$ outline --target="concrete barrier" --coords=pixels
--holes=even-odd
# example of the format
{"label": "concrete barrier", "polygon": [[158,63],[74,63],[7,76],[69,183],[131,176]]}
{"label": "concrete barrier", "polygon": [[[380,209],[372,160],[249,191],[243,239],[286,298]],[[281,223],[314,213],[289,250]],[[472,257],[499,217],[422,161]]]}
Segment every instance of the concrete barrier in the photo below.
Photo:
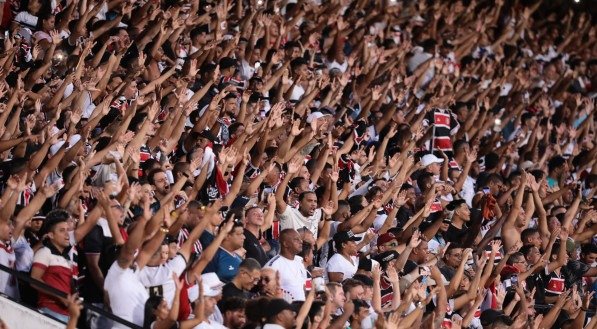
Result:
{"label": "concrete barrier", "polygon": [[0,296],[0,318],[2,319],[9,329],[64,329],[66,325],[52,319],[41,314],[36,311],[19,304],[3,296]]}

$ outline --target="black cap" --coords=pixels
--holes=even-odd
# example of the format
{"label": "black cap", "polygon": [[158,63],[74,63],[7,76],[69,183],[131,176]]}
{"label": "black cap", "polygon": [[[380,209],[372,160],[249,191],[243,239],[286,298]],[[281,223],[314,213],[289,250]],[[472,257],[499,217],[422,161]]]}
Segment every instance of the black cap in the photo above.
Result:
{"label": "black cap", "polygon": [[348,231],[344,232],[338,232],[333,236],[333,240],[337,243],[342,243],[350,241],[359,241],[360,237],[355,236],[353,232],[351,231]]}
{"label": "black cap", "polygon": [[207,139],[213,142],[217,141],[216,140],[216,136],[209,130],[204,130],[198,134],[199,137]]}
{"label": "black cap", "polygon": [[229,57],[224,57],[220,59],[219,64],[221,70],[230,68],[231,67],[235,67],[237,66],[237,62],[236,59]]}
{"label": "black cap", "polygon": [[393,260],[398,259],[398,258],[400,254],[394,250],[390,250],[379,254],[374,258],[377,262],[379,262],[382,268],[385,269],[388,263]]}
{"label": "black cap", "polygon": [[500,311],[492,309],[487,309],[481,313],[480,318],[481,325],[484,327],[489,326],[499,321],[507,325],[512,325],[513,321],[513,319],[503,313],[503,311]]}
{"label": "black cap", "polygon": [[454,211],[456,209],[461,205],[466,203],[466,201],[462,199],[458,199],[460,200],[454,200],[449,203],[446,207],[446,209],[450,211]]}
{"label": "black cap", "polygon": [[290,310],[296,312],[297,312],[296,307],[295,307],[287,302],[283,299],[279,298],[274,298],[269,301],[266,312],[267,318],[270,318],[277,315],[283,311],[286,310]]}

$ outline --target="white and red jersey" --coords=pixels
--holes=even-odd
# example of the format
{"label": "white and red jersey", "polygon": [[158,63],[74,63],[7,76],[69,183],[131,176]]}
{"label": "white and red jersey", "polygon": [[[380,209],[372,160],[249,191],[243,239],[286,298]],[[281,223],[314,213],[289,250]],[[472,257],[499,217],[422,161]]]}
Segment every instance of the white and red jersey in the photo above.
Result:
{"label": "white and red jersey", "polygon": [[[38,268],[44,270],[42,277],[42,282],[67,294],[73,293],[78,277],[78,269],[76,255],[70,252],[71,247],[61,253],[47,241],[44,246],[35,253],[33,261],[33,268]],[[54,297],[40,292],[38,302],[38,306],[42,308],[46,307],[53,311],[64,315],[68,315],[68,309],[63,305]]]}

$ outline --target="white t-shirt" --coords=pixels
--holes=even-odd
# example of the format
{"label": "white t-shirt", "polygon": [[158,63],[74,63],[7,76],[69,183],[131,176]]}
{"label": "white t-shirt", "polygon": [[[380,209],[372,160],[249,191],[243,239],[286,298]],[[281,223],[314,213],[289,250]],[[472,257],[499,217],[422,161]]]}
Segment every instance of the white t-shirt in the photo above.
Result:
{"label": "white t-shirt", "polygon": [[[96,107],[92,100],[91,95],[87,90],[84,94],[83,105],[83,112],[81,116],[84,119],[89,119],[93,113]],[[67,98],[73,93],[74,89],[74,84],[70,83],[72,84],[67,85],[64,91],[63,99]]]}
{"label": "white t-shirt", "polygon": [[212,321],[208,323],[207,321],[203,321],[203,322],[193,328],[194,329],[229,329],[218,322]]}
{"label": "white t-shirt", "polygon": [[162,295],[167,302],[169,307],[172,305],[175,294],[176,286],[172,278],[172,273],[176,273],[179,278],[186,267],[187,262],[182,255],[178,254],[178,255],[163,265],[157,266],[146,266],[140,270],[137,276],[141,282],[149,291],[150,295]]}
{"label": "white t-shirt", "polygon": [[[0,293],[6,294],[8,296],[17,299],[19,295],[18,293],[17,280],[8,273],[4,271],[0,271]],[[10,268],[14,268],[15,266],[16,257],[14,251],[11,247],[0,242],[0,264]]]}
{"label": "white t-shirt", "polygon": [[[130,268],[122,269],[116,260],[110,268],[104,282],[104,289],[108,295],[111,309],[113,314],[142,327],[144,320],[144,311],[145,303],[149,297],[148,292],[139,279],[139,272]],[[112,328],[126,329],[127,327],[116,322]]]}
{"label": "white t-shirt", "polygon": [[299,256],[295,256],[293,260],[288,259],[280,255],[277,255],[268,262],[265,267],[273,268],[279,272],[280,278],[280,286],[292,299],[292,301],[305,301],[305,285],[307,278],[307,272],[303,263],[303,259]]}
{"label": "white t-shirt", "polygon": [[31,247],[24,236],[25,235],[21,235],[16,241],[13,241],[12,245],[16,258],[15,265],[15,269],[22,272],[29,272],[33,263],[34,253]]}
{"label": "white t-shirt", "polygon": [[334,254],[328,261],[326,267],[326,272],[334,272],[343,273],[343,279],[353,278],[358,269],[358,258],[354,256],[351,256],[352,263],[340,254]]}
{"label": "white t-shirt", "polygon": [[288,205],[284,211],[279,217],[281,230],[288,229],[293,229],[297,230],[305,227],[312,232],[314,236],[318,237],[318,226],[320,221],[322,217],[322,212],[321,208],[315,209],[313,216],[306,217],[296,208],[294,208]]}

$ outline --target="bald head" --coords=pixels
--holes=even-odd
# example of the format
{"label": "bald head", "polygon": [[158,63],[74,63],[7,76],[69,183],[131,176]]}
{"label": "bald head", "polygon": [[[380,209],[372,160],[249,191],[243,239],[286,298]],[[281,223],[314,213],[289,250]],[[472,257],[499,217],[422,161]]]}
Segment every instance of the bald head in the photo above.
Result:
{"label": "bald head", "polygon": [[280,236],[280,240],[281,250],[280,254],[285,257],[290,259],[294,259],[294,256],[302,251],[302,240],[299,233],[293,229],[286,229],[281,231]]}

